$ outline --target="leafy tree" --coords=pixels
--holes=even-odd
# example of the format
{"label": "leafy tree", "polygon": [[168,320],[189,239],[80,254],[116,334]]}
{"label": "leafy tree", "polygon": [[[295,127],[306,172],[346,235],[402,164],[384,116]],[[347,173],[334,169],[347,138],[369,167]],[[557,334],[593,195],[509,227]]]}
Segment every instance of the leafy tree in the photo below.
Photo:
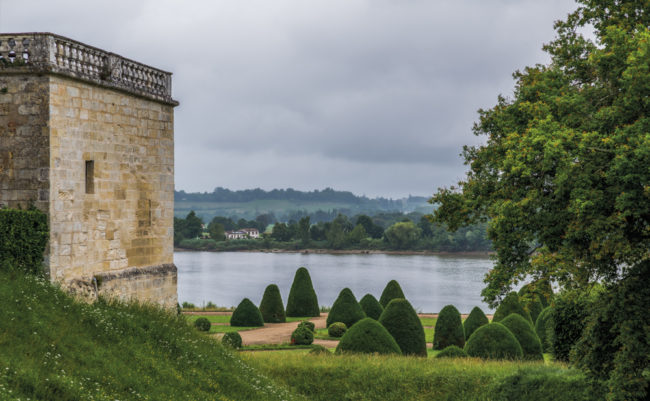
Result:
{"label": "leafy tree", "polygon": [[214,221],[214,219],[210,222],[208,226],[208,232],[210,233],[210,237],[214,240],[217,241],[221,241],[225,240],[225,230],[223,225],[219,223]]}
{"label": "leafy tree", "polygon": [[291,238],[291,232],[285,223],[276,223],[273,227],[272,233],[271,236],[272,238],[278,241],[285,242],[290,240]]}
{"label": "leafy tree", "polygon": [[367,237],[367,233],[362,225],[357,225],[347,236],[347,243],[350,245],[359,245],[360,241]]}
{"label": "leafy tree", "polygon": [[185,223],[181,232],[184,238],[195,238],[199,236],[202,232],[202,228],[203,222],[201,218],[196,215],[194,211],[190,211],[188,215],[187,215],[185,219]]}
{"label": "leafy tree", "polygon": [[310,220],[309,215],[300,219],[297,225],[297,236],[303,246],[309,245],[310,239]]}
{"label": "leafy tree", "polygon": [[366,215],[358,215],[356,221],[356,226],[360,225],[364,227],[365,232],[373,238],[378,239],[383,236],[384,230],[380,225],[374,223],[370,217]]}
{"label": "leafy tree", "polygon": [[384,232],[384,236],[388,244],[395,249],[409,249],[418,241],[420,234],[420,230],[411,220],[404,222],[398,222],[391,226]]}
{"label": "leafy tree", "polygon": [[340,249],[344,247],[346,239],[346,234],[344,230],[344,225],[339,221],[334,220],[331,224],[328,231],[326,231],[326,235],[328,246],[333,249]]}
{"label": "leafy tree", "polygon": [[[557,281],[564,287],[586,288],[595,281],[617,282],[638,264],[649,258],[650,226],[650,128],[650,29],[650,9],[646,1],[624,0],[578,0],[580,6],[563,21],[556,22],[557,38],[543,48],[551,57],[550,65],[537,65],[515,73],[516,87],[512,99],[500,97],[495,108],[479,111],[480,118],[474,129],[476,135],[486,135],[485,145],[464,148],[463,155],[470,168],[466,178],[456,188],[440,189],[431,201],[439,206],[434,213],[435,220],[447,223],[451,229],[489,218],[488,233],[496,251],[496,265],[486,277],[487,286],[481,294],[493,306],[519,281],[529,276]],[[594,27],[595,40],[585,37],[582,33],[588,27]]]}

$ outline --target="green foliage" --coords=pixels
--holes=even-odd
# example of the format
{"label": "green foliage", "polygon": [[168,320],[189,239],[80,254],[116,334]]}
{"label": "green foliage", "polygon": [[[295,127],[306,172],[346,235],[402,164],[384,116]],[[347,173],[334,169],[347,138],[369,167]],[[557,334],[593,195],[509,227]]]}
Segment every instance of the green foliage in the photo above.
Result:
{"label": "green foliage", "polygon": [[348,288],[344,288],[335,301],[327,317],[326,324],[328,326],[335,322],[343,322],[347,327],[351,327],[356,322],[366,317],[366,316],[351,290]]}
{"label": "green foliage", "polygon": [[398,298],[406,299],[406,298],[399,284],[396,280],[390,280],[387,284],[380,297],[379,302],[384,309],[391,300]]}
{"label": "green foliage", "polygon": [[466,340],[468,340],[473,332],[479,327],[489,323],[488,319],[481,309],[477,306],[472,309],[472,310],[467,318],[463,324],[465,335]]}
{"label": "green foliage", "polygon": [[472,334],[464,348],[465,352],[472,357],[478,357],[486,359],[520,359],[524,356],[521,346],[515,336],[503,324],[494,322],[480,327]]}
{"label": "green foliage", "polygon": [[455,345],[462,348],[465,344],[465,334],[460,313],[453,305],[446,305],[440,312],[437,319],[435,327],[433,345],[433,349],[437,350],[441,350],[451,345]]}
{"label": "green foliage", "polygon": [[[436,220],[449,224],[451,229],[473,222],[489,219],[488,234],[497,253],[495,266],[486,277],[488,285],[481,294],[492,304],[526,276],[556,281],[563,288],[577,287],[585,290],[595,281],[615,282],[628,270],[648,257],[650,214],[650,168],[649,104],[650,86],[650,38],[648,5],[646,1],[579,0],[580,7],[564,21],[556,22],[556,38],[544,47],[551,57],[551,63],[527,68],[514,74],[516,81],[514,95],[509,100],[500,96],[494,109],[480,111],[480,120],[475,126],[475,134],[486,136],[481,145],[464,148],[464,155],[469,171],[464,181],[458,184],[460,192],[453,188],[440,190],[431,200],[440,206],[434,212]],[[596,29],[593,40],[589,37],[592,26]]]}
{"label": "green foliage", "polygon": [[315,325],[314,323],[310,321],[304,320],[305,321],[301,321],[298,326],[301,327],[301,326],[305,327],[309,330],[313,332],[315,332]]}
{"label": "green foliage", "polygon": [[513,313],[519,314],[527,320],[532,323],[532,320],[530,315],[523,307],[519,301],[518,296],[516,292],[510,292],[503,300],[494,313],[492,321],[495,322],[499,322],[504,319],[509,315]]}
{"label": "green foliage", "polygon": [[398,222],[388,228],[384,233],[384,237],[388,244],[394,249],[400,250],[412,248],[414,244],[418,241],[421,231],[411,220],[406,222]]}
{"label": "green foliage", "polygon": [[398,298],[392,300],[381,315],[378,321],[384,326],[400,347],[403,355],[427,356],[425,336],[424,329],[416,312],[408,301],[402,298]]}
{"label": "green foliage", "polygon": [[314,332],[304,325],[300,325],[291,333],[291,345],[309,345],[313,343],[314,337]]}
{"label": "green foliage", "polygon": [[208,332],[209,331],[211,327],[211,323],[210,322],[207,318],[203,317],[199,318],[194,321],[194,326],[200,331]]}
{"label": "green foliage", "polygon": [[249,327],[264,326],[264,322],[260,311],[248,298],[244,298],[233,312],[230,321],[230,325],[234,327]]}
{"label": "green foliage", "polygon": [[309,352],[310,355],[315,355],[319,356],[326,355],[331,356],[332,354],[327,348],[321,345],[315,344],[317,345],[313,345],[313,347]]}
{"label": "green foliage", "polygon": [[347,330],[347,325],[346,327],[345,323],[339,322],[333,322],[335,323],[331,323],[328,327],[328,334],[330,337],[334,337],[338,338],[343,336]]}
{"label": "green foliage", "polygon": [[576,345],[572,359],[578,366],[583,368],[591,378],[601,381],[608,388],[607,400],[647,400],[650,396],[650,285],[650,261],[646,261],[635,267],[618,285],[608,287],[593,304],[582,336]]}
{"label": "green foliage", "polygon": [[402,354],[399,346],[387,330],[380,323],[373,319],[369,318],[364,318],[348,329],[340,341],[336,349],[336,353],[367,353],[390,354]]}
{"label": "green foliage", "polygon": [[198,237],[203,232],[202,226],[203,222],[201,218],[197,216],[195,212],[192,209],[184,219],[174,217],[174,244],[179,245],[183,239],[194,239]]}
{"label": "green foliage", "polygon": [[242,340],[241,335],[237,332],[226,332],[223,336],[221,342],[226,346],[230,347],[234,349],[238,349],[242,347]]}
{"label": "green foliage", "polygon": [[567,291],[555,297],[555,304],[552,309],[550,319],[550,323],[551,328],[548,333],[547,340],[550,343],[552,352],[557,360],[565,362],[569,361],[570,353],[575,344],[578,342],[586,325],[586,319],[592,306],[593,301],[588,294],[578,291]]}
{"label": "green foliage", "polygon": [[299,317],[301,316],[316,317],[320,316],[320,310],[316,294],[313,288],[312,282],[308,270],[304,267],[300,267],[296,272],[288,298],[286,310],[286,316],[291,317]]}
{"label": "green foliage", "polygon": [[0,268],[5,269],[10,267],[22,271],[32,273],[42,273],[42,264],[44,252],[49,236],[47,215],[36,209],[24,210],[0,209]]}
{"label": "green foliage", "polygon": [[359,302],[360,305],[367,317],[374,318],[372,319],[378,320],[381,315],[383,311],[383,307],[382,306],[373,295],[369,294],[365,294]]}
{"label": "green foliage", "polygon": [[535,331],[539,338],[541,343],[543,352],[551,352],[551,345],[549,341],[549,330],[553,330],[551,317],[552,315],[552,307],[545,307],[539,315],[535,324]]}
{"label": "green foliage", "polygon": [[265,290],[259,308],[265,323],[284,323],[286,320],[284,308],[280,292],[278,286],[274,284],[269,284]]}
{"label": "green foliage", "polygon": [[539,296],[536,294],[532,294],[532,300],[524,301],[524,310],[530,314],[531,321],[535,323],[539,315],[544,308]]}
{"label": "green foliage", "polygon": [[517,314],[515,313],[509,315],[500,322],[512,332],[521,346],[524,359],[533,360],[543,360],[542,349],[539,337],[538,337],[529,321]]}
{"label": "green foliage", "polygon": [[197,307],[194,304],[186,301],[185,300],[182,304],[182,308],[185,309],[194,309]]}
{"label": "green foliage", "polygon": [[452,345],[445,348],[436,355],[436,358],[467,358],[468,354],[461,348],[457,346],[453,345]]}
{"label": "green foliage", "polygon": [[0,348],[0,400],[39,400],[58,401],[81,400],[207,400],[219,399],[242,400],[280,400],[294,398],[289,392],[244,364],[237,355],[226,349],[218,342],[188,324],[185,317],[151,304],[125,303],[114,300],[101,299],[91,304],[78,301],[47,280],[34,275],[0,272],[0,324],[2,335]]}

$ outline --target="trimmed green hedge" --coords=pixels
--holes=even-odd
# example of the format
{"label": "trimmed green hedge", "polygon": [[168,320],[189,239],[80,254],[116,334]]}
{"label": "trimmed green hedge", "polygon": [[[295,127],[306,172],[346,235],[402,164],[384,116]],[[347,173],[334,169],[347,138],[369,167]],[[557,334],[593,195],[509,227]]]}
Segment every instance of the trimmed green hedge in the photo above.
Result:
{"label": "trimmed green hedge", "polygon": [[291,334],[291,345],[309,345],[313,343],[314,338],[314,334],[312,330],[310,330],[307,326],[303,325],[299,325]]}
{"label": "trimmed green hedge", "polygon": [[492,322],[499,322],[504,319],[512,313],[516,313],[522,316],[532,324],[532,320],[530,315],[524,308],[520,302],[518,294],[515,292],[510,292],[503,300],[496,310],[493,317]]}
{"label": "trimmed green hedge", "polygon": [[372,319],[378,320],[381,315],[383,311],[383,307],[372,294],[367,294],[358,302],[364,311],[367,317],[374,318]]}
{"label": "trimmed green hedge", "polygon": [[465,352],[472,357],[478,357],[486,359],[521,359],[524,355],[520,344],[512,332],[502,324],[494,322],[480,327],[476,330],[468,341],[464,348]]}
{"label": "trimmed green hedge", "polygon": [[446,305],[440,312],[437,319],[435,327],[433,343],[433,350],[441,350],[451,345],[455,345],[462,348],[465,344],[465,335],[460,312],[452,305]]}
{"label": "trimmed green hedge", "polygon": [[288,298],[286,310],[286,316],[291,317],[316,317],[320,316],[320,309],[315,291],[314,291],[311,279],[308,270],[304,267],[300,267],[296,272]]}
{"label": "trimmed green hedge", "polygon": [[509,329],[514,334],[522,348],[523,358],[529,360],[543,360],[542,349],[540,341],[531,324],[518,314],[511,314],[500,322]]}
{"label": "trimmed green hedge", "polygon": [[200,331],[208,332],[209,331],[211,327],[211,323],[208,319],[204,317],[200,317],[194,321],[194,326]]}
{"label": "trimmed green hedge", "polygon": [[405,299],[406,298],[399,284],[396,280],[390,280],[387,284],[380,297],[379,302],[384,309],[392,299],[400,298]]}
{"label": "trimmed green hedge", "polygon": [[487,317],[480,308],[477,306],[472,309],[472,310],[467,318],[463,324],[463,326],[465,333],[465,337],[466,341],[470,338],[471,334],[478,328],[484,325],[490,323]]}
{"label": "trimmed green hedge", "polygon": [[368,353],[391,354],[402,354],[400,347],[383,325],[371,318],[364,318],[348,329],[340,341],[336,349],[336,353]]}
{"label": "trimmed green hedge", "polygon": [[40,273],[42,270],[43,254],[49,238],[47,215],[39,210],[33,209],[28,210],[0,209],[0,268],[12,268],[31,273]]}
{"label": "trimmed green hedge", "polygon": [[274,284],[269,284],[265,290],[259,308],[265,323],[282,323],[286,322],[284,307],[278,286]]}
{"label": "trimmed green hedge", "polygon": [[330,337],[334,337],[339,338],[343,336],[347,330],[347,326],[344,323],[340,322],[334,322],[328,326],[328,334]]}
{"label": "trimmed green hedge", "polygon": [[232,314],[230,321],[230,325],[234,327],[243,327],[264,326],[264,322],[260,311],[248,298],[244,298],[240,303]]}
{"label": "trimmed green hedge", "polygon": [[242,347],[242,340],[241,335],[237,332],[226,332],[223,337],[221,341],[223,345],[236,349],[238,349]]}
{"label": "trimmed green hedge", "polygon": [[440,352],[436,355],[436,358],[468,358],[468,354],[461,348],[453,345],[445,348]]}
{"label": "trimmed green hedge", "polygon": [[404,299],[393,299],[388,305],[380,317],[378,322],[383,325],[396,341],[404,355],[427,356],[426,343],[424,329],[416,312],[408,301]]}
{"label": "trimmed green hedge", "polygon": [[360,320],[366,317],[365,313],[357,301],[352,291],[348,288],[344,288],[335,301],[327,317],[326,324],[328,327],[335,322],[340,322],[345,323],[346,327],[350,327]]}

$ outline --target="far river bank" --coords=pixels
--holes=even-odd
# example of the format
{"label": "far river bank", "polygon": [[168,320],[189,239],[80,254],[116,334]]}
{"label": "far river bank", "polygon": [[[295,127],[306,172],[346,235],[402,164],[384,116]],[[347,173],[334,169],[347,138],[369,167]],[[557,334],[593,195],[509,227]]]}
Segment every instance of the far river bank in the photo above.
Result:
{"label": "far river bank", "polygon": [[356,249],[344,250],[322,249],[301,249],[297,250],[281,249],[263,249],[241,250],[229,250],[225,251],[219,250],[200,250],[174,247],[174,252],[209,252],[220,253],[227,252],[250,253],[276,253],[299,254],[318,254],[341,255],[409,255],[432,256],[478,257],[483,258],[491,256],[495,252],[477,251],[448,252],[444,251],[415,251],[405,250],[401,251],[393,250],[370,250]]}

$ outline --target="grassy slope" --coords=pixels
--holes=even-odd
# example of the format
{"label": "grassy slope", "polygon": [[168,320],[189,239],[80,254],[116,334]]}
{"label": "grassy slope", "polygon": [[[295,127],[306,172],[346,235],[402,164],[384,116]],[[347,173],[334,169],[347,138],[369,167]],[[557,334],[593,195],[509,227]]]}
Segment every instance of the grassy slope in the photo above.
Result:
{"label": "grassy slope", "polygon": [[182,318],[153,307],[130,304],[99,302],[92,305],[76,302],[43,279],[11,275],[3,272],[0,276],[0,399],[95,400],[237,400],[248,399],[263,400],[294,399],[283,389],[257,373],[229,351],[213,340],[197,332]]}
{"label": "grassy slope", "polygon": [[447,359],[358,355],[309,355],[288,352],[260,352],[243,354],[244,359],[254,366],[264,371],[271,377],[292,387],[312,400],[379,400],[383,401],[422,400],[516,400],[523,399],[527,401],[546,400],[597,400],[602,398],[591,393],[582,374],[559,365],[546,365],[542,363],[485,361],[474,359]]}

